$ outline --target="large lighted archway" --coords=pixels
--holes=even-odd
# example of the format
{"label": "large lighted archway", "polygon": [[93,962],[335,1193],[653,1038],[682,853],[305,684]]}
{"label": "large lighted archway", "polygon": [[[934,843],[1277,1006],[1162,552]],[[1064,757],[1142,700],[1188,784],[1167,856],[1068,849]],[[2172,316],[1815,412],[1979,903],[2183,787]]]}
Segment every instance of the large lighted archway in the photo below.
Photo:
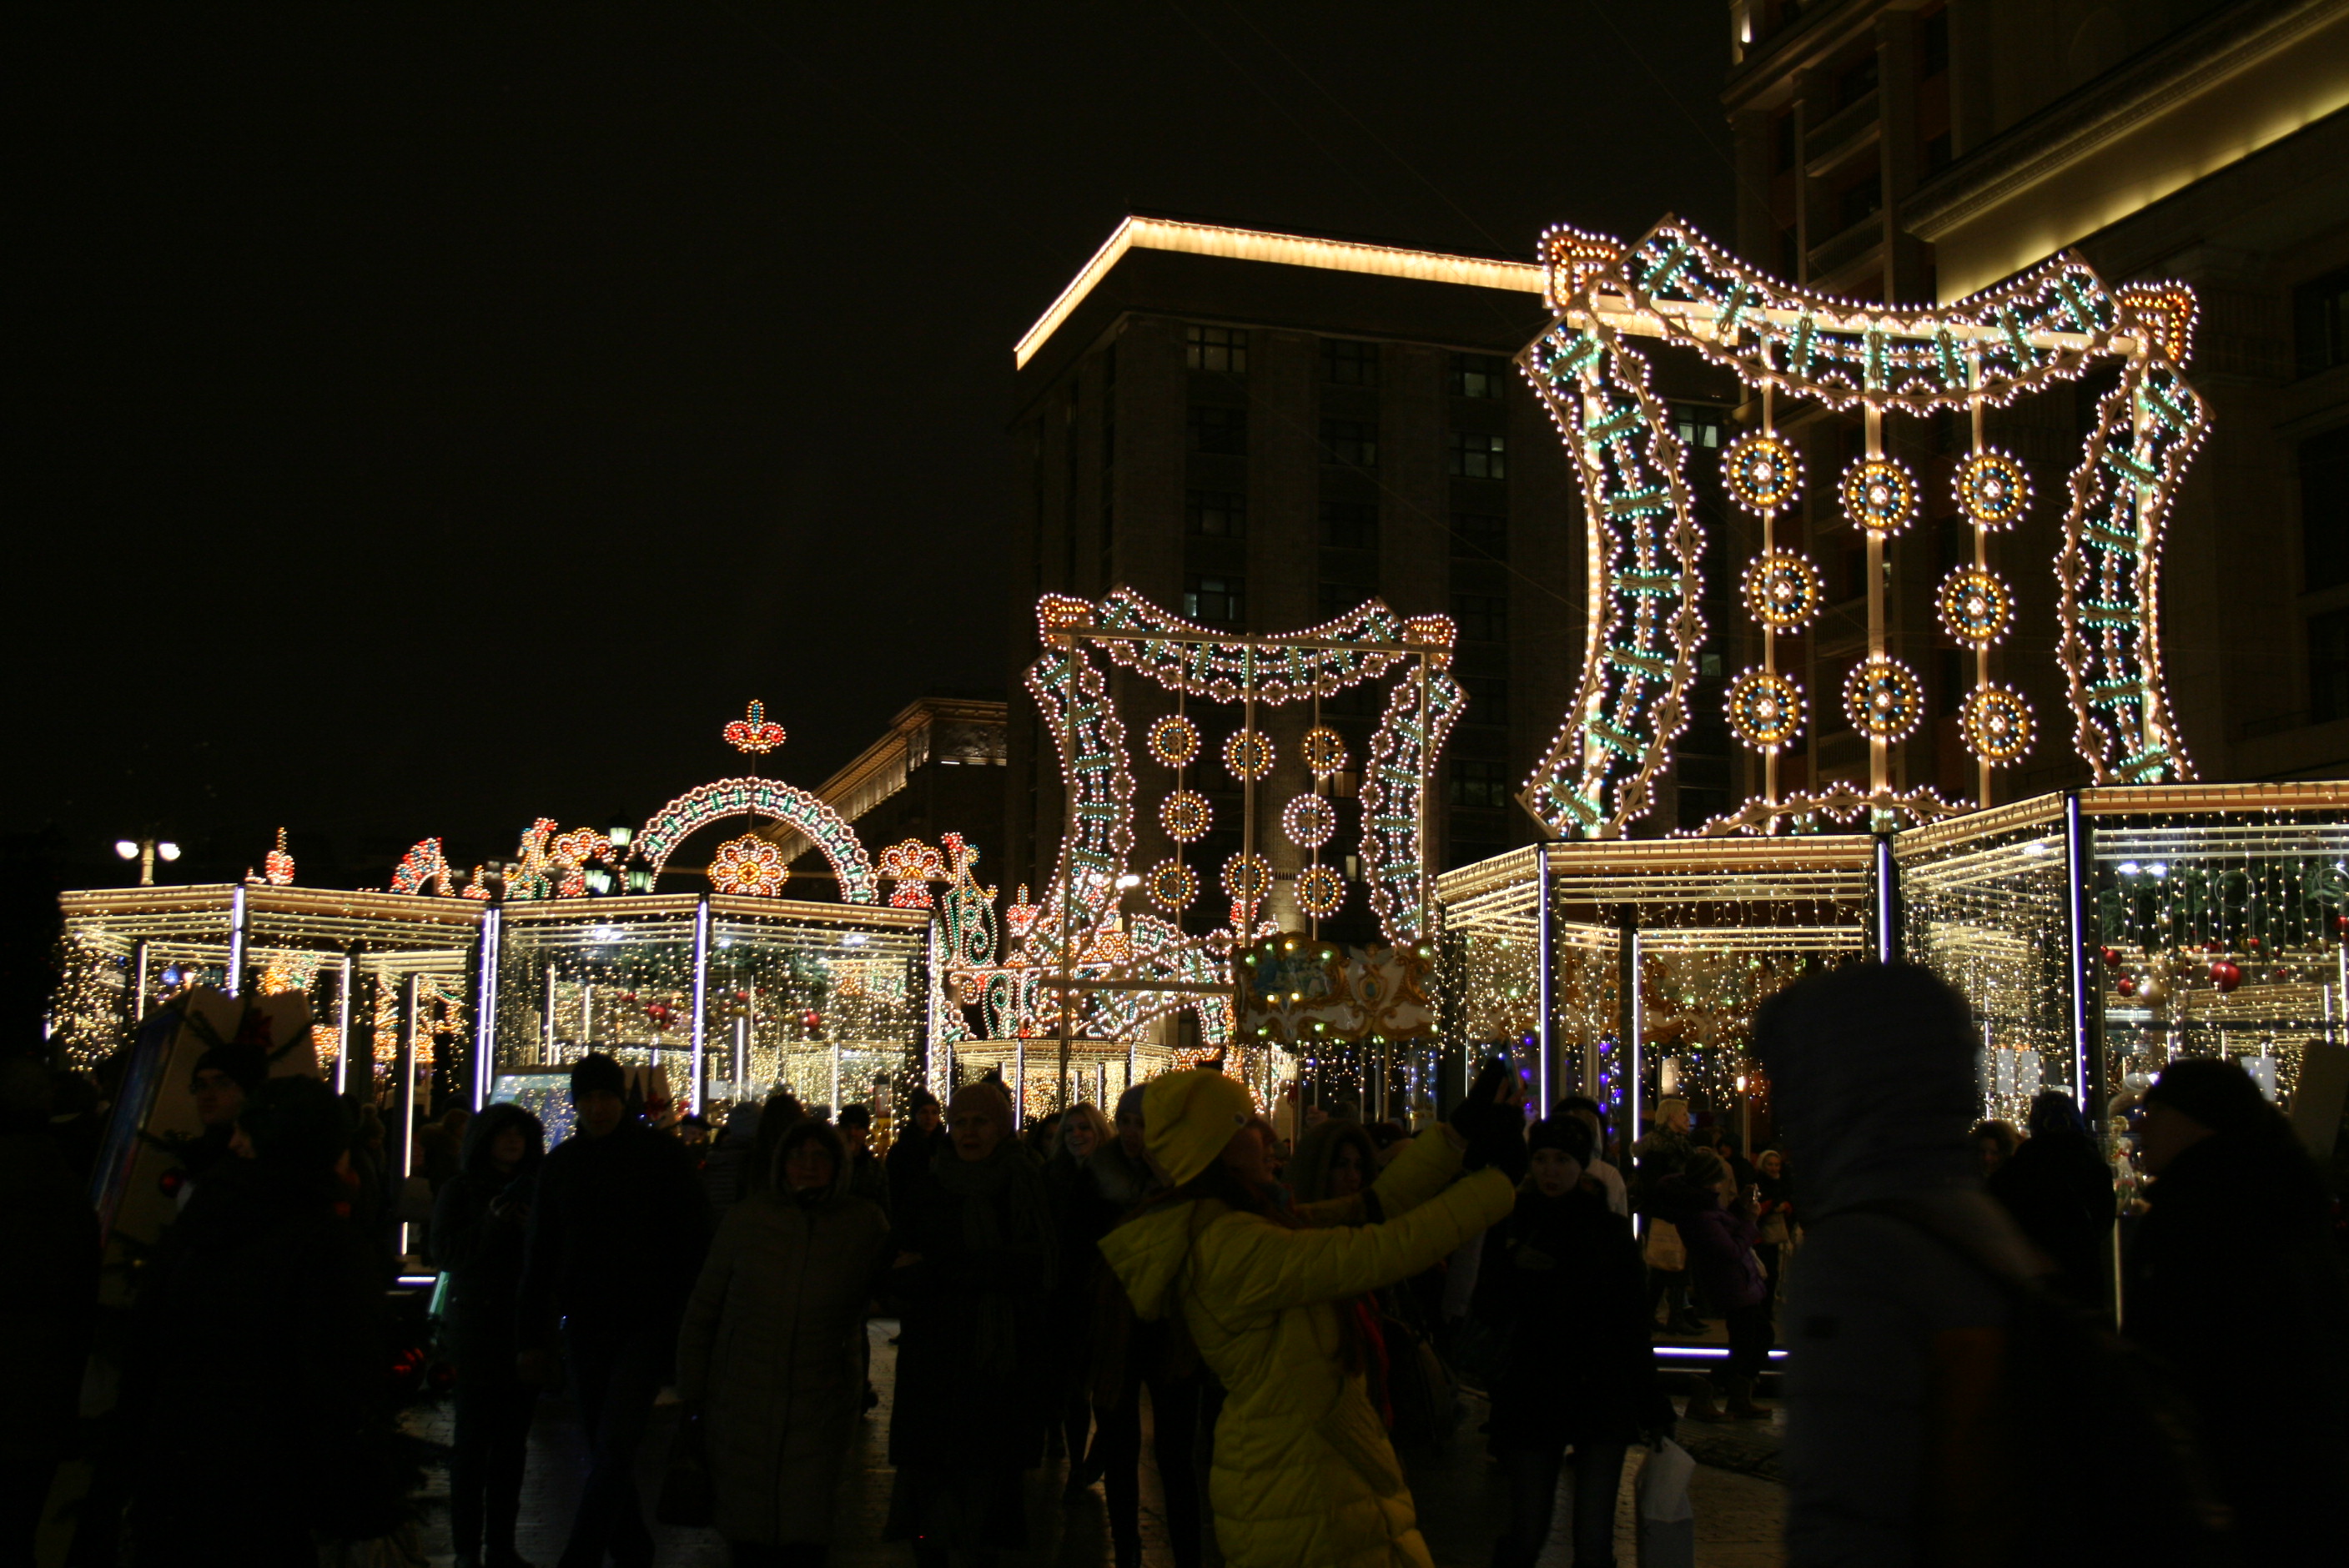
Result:
{"label": "large lighted archway", "polygon": [[802,832],[831,861],[843,903],[879,903],[879,884],[871,858],[848,821],[819,798],[787,784],[760,778],[737,778],[707,783],[672,800],[646,823],[637,839],[637,849],[657,875],[684,840],[701,828],[730,817],[747,815],[769,819]]}

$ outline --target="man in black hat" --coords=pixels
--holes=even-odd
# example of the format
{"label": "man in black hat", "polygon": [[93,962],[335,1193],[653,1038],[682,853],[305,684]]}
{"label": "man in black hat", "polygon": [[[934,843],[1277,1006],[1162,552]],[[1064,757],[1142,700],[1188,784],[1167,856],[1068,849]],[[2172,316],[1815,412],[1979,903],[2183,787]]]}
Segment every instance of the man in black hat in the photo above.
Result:
{"label": "man in black hat", "polygon": [[579,1130],[545,1158],[531,1216],[518,1326],[524,1375],[543,1380],[558,1333],[591,1449],[591,1467],[562,1561],[564,1568],[602,1568],[607,1557],[626,1568],[652,1563],[655,1551],[634,1480],[634,1463],[659,1387],[669,1378],[684,1305],[697,1278],[711,1230],[709,1207],[683,1145],[648,1128],[630,1110],[624,1070],[608,1054],[590,1053],[574,1065],[569,1086]]}
{"label": "man in black hat", "polygon": [[239,1116],[247,1100],[266,1078],[268,1068],[266,1049],[256,1042],[240,1039],[212,1046],[199,1057],[190,1083],[202,1132],[181,1150],[181,1161],[191,1180],[200,1178],[230,1154]]}
{"label": "man in black hat", "polygon": [[2323,1178],[2286,1120],[2236,1063],[2189,1057],[2170,1062],[2147,1094],[2140,1160],[2148,1175],[2147,1207],[2127,1248],[2124,1333],[2168,1362],[2195,1408],[2218,1490],[2234,1510],[2245,1563],[2282,1563],[2337,1532],[2336,1502],[2349,1482],[2349,1286],[2331,1235],[2331,1201]]}

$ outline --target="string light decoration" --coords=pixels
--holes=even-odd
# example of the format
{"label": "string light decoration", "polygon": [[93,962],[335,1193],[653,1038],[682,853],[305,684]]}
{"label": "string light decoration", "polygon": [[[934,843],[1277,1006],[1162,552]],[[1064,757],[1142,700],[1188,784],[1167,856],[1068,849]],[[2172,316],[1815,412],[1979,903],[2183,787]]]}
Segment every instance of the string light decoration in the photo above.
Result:
{"label": "string light decoration", "polygon": [[1343,906],[1347,892],[1347,884],[1342,875],[1333,867],[1317,862],[1299,871],[1293,885],[1293,894],[1300,912],[1315,919],[1326,919],[1337,913]]}
{"label": "string light decoration", "polygon": [[1348,755],[1345,739],[1335,730],[1319,725],[1308,729],[1299,743],[1299,757],[1315,778],[1327,778],[1343,770],[1347,764]]}
{"label": "string light decoration", "polygon": [[1178,914],[1195,902],[1200,890],[1199,879],[1192,869],[1179,861],[1169,860],[1154,864],[1144,878],[1144,891],[1152,904],[1170,913]]}
{"label": "string light decoration", "polygon": [[1725,698],[1726,716],[1731,727],[1743,743],[1755,749],[1766,751],[1784,748],[1796,740],[1803,732],[1804,705],[1800,686],[1785,675],[1755,668],[1743,672],[1730,683]]}
{"label": "string light decoration", "polygon": [[1310,850],[1327,843],[1335,834],[1338,825],[1337,812],[1330,802],[1318,795],[1309,793],[1296,796],[1283,810],[1281,823],[1284,833],[1299,846]]}
{"label": "string light decoration", "polygon": [[909,839],[884,850],[876,859],[877,874],[895,883],[889,903],[895,908],[934,908],[929,884],[933,882],[948,882],[951,877],[945,854],[916,839]]}
{"label": "string light decoration", "polygon": [[1189,789],[1181,789],[1169,794],[1161,804],[1160,823],[1170,838],[1179,843],[1195,842],[1211,830],[1213,814],[1211,804],[1204,795]]}
{"label": "string light decoration", "polygon": [[295,874],[295,861],[287,848],[286,830],[281,826],[276,831],[274,845],[264,860],[264,874],[266,883],[274,886],[285,886],[293,884]]}
{"label": "string light decoration", "polygon": [[1268,896],[1272,883],[1272,872],[1269,864],[1263,856],[1253,851],[1245,851],[1229,858],[1222,872],[1222,883],[1226,893],[1236,903],[1252,906],[1259,904]]}
{"label": "string light decoration", "polygon": [[1788,442],[1772,433],[1754,431],[1733,439],[1722,456],[1725,485],[1733,499],[1750,511],[1768,514],[1790,506],[1798,499],[1803,484],[1803,469],[1798,453]]}
{"label": "string light decoration", "polygon": [[786,735],[783,727],[766,718],[762,702],[754,699],[749,703],[744,718],[732,721],[724,727],[722,736],[727,744],[746,754],[761,755],[778,748],[785,742]]}
{"label": "string light decoration", "polygon": [[748,833],[718,845],[708,873],[718,892],[764,897],[779,897],[791,874],[777,846],[754,833]]}
{"label": "string light decoration", "polygon": [[698,830],[733,816],[762,817],[804,834],[825,856],[833,870],[843,903],[878,903],[879,885],[869,854],[849,823],[821,799],[779,781],[749,777],[717,780],[694,789],[668,802],[636,833],[636,851],[657,876],[681,842]]}
{"label": "string light decoration", "polygon": [[[1882,418],[1998,407],[2118,362],[2122,383],[2107,395],[2072,483],[2059,578],[2059,658],[2070,681],[2076,741],[2098,784],[2191,777],[2160,683],[2157,598],[2159,533],[2179,475],[2201,437],[2205,409],[2179,369],[2193,342],[2193,295],[2176,283],[2109,289],[2076,254],[2066,253],[1955,304],[1905,307],[1828,296],[1772,278],[1670,217],[1632,245],[1561,227],[1544,236],[1545,290],[1557,319],[1517,359],[1547,404],[1583,478],[1593,610],[1576,701],[1522,799],[1559,836],[1616,837],[1651,804],[1645,786],[1684,720],[1684,690],[1697,635],[1691,573],[1701,544],[1681,474],[1682,452],[1637,395],[1647,368],[1624,340],[1649,335],[1731,371],[1761,399],[1765,438],[1772,395],[1866,415],[1868,451],[1844,477],[1847,508],[1877,547],[1919,515],[1917,481],[1880,448]],[[1979,444],[1960,476],[1961,506],[1981,528],[2012,525],[2030,506],[2029,479],[2020,464]],[[1949,807],[1930,790],[1894,789],[1889,757],[1872,747],[1868,797],[1878,829],[1927,819]],[[1781,469],[1733,442],[1728,483],[1738,501],[1769,515]],[[1733,810],[1704,831],[1766,830],[1791,812]],[[1882,655],[1881,582],[1870,572],[1871,655]]]}
{"label": "string light decoration", "polygon": [[2009,529],[2026,516],[2033,497],[2029,475],[2023,464],[2009,453],[1994,448],[1982,448],[1959,459],[1954,466],[1953,485],[1958,507],[1976,526],[1994,531]]}
{"label": "string light decoration", "polygon": [[1866,456],[1849,464],[1838,486],[1839,498],[1844,513],[1856,528],[1883,535],[1901,532],[1915,520],[1919,500],[1916,480],[1906,466],[1895,459]]}
{"label": "string light decoration", "polygon": [[2012,629],[2014,610],[2013,594],[1994,573],[1979,567],[1962,566],[1952,571],[1940,585],[1935,600],[1941,624],[1955,640],[1978,647],[1985,647],[2002,640]]}
{"label": "string light decoration", "polygon": [[2000,766],[2017,760],[2030,750],[2034,739],[2034,717],[2027,700],[2018,692],[2002,686],[1982,686],[1971,692],[1961,705],[1961,729],[1970,751],[1988,763]]}
{"label": "string light decoration", "polygon": [[[1307,631],[1238,642],[1214,628],[1172,615],[1129,589],[1119,588],[1096,603],[1054,593],[1039,601],[1040,632],[1049,645],[1061,627],[1087,625],[1121,633],[1158,631],[1169,634],[1167,640],[1104,639],[1097,645],[1112,663],[1147,675],[1164,688],[1226,704],[1240,702],[1251,689],[1257,703],[1281,704],[1337,692],[1393,673],[1405,655],[1383,649],[1350,647],[1350,644],[1410,645],[1412,625],[1376,600]],[[1303,646],[1308,642],[1336,646]]]}
{"label": "string light decoration", "polygon": [[1775,548],[1753,558],[1743,577],[1743,594],[1749,615],[1758,624],[1780,632],[1796,631],[1812,623],[1825,600],[1825,583],[1817,568],[1805,556]]}
{"label": "string light decoration", "polygon": [[1899,741],[1912,732],[1923,715],[1922,688],[1914,674],[1899,661],[1878,655],[1855,665],[1845,679],[1843,693],[1846,713],[1854,728],[1872,740]]}
{"label": "string light decoration", "polygon": [[393,870],[388,891],[396,893],[413,894],[425,892],[428,888],[438,896],[450,896],[453,877],[440,838],[430,837],[418,842],[404,853]]}
{"label": "string light decoration", "polygon": [[1373,736],[1361,800],[1363,823],[1361,856],[1372,909],[1391,941],[1415,941],[1427,934],[1423,915],[1427,872],[1421,845],[1420,824],[1425,810],[1424,783],[1465,703],[1464,690],[1446,663],[1444,667],[1430,667],[1423,680],[1402,679],[1392,688],[1386,713]]}
{"label": "string light decoration", "polygon": [[1174,714],[1161,717],[1152,724],[1147,733],[1147,744],[1153,758],[1165,767],[1180,769],[1195,760],[1201,750],[1202,738],[1196,726],[1185,716]]}
{"label": "string light decoration", "polygon": [[1223,757],[1226,769],[1236,778],[1249,782],[1260,780],[1270,773],[1275,764],[1275,749],[1270,739],[1258,732],[1243,728],[1227,738],[1223,748]]}

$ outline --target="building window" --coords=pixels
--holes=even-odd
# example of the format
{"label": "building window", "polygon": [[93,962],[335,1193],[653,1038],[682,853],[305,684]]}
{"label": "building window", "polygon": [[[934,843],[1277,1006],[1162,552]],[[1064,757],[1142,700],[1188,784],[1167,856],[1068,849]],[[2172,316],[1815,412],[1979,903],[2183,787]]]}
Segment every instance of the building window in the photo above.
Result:
{"label": "building window", "polygon": [[1186,575],[1184,600],[1185,617],[1201,623],[1237,626],[1244,621],[1244,580],[1236,574],[1210,575],[1194,573]]}
{"label": "building window", "polygon": [[1505,478],[1505,438],[1500,434],[1472,431],[1452,431],[1448,438],[1448,472],[1456,477],[1497,480]]}
{"label": "building window", "polygon": [[1875,90],[1878,78],[1878,59],[1872,46],[1866,55],[1839,74],[1836,79],[1836,102],[1838,109],[1849,107]]}
{"label": "building window", "polygon": [[2314,593],[2349,583],[2349,427],[2342,427],[2302,440],[2298,447],[2303,563],[2302,592]]}
{"label": "building window", "polygon": [[1371,342],[1344,339],[1326,339],[1321,342],[1325,379],[1332,384],[1373,387],[1378,384],[1378,345]]}
{"label": "building window", "polygon": [[1376,550],[1378,544],[1378,514],[1375,503],[1324,500],[1320,505],[1320,543],[1326,548],[1367,551]]}
{"label": "building window", "polygon": [[1789,109],[1779,114],[1774,123],[1775,170],[1783,173],[1793,169],[1796,161],[1797,149],[1796,119],[1793,110]]}
{"label": "building window", "polygon": [[1190,490],[1186,498],[1186,532],[1193,535],[1238,539],[1246,536],[1246,497],[1241,492]]}
{"label": "building window", "polygon": [[1493,643],[1506,641],[1506,597],[1501,594],[1454,593],[1452,600],[1453,613],[1462,641]]}
{"label": "building window", "polygon": [[1477,809],[1502,809],[1509,804],[1509,789],[1505,765],[1499,761],[1454,758],[1449,767],[1448,799],[1453,807]]}
{"label": "building window", "polygon": [[1185,361],[1187,368],[1243,375],[1247,369],[1247,333],[1246,329],[1188,325],[1185,329]]}
{"label": "building window", "polygon": [[2304,377],[2349,361],[2349,268],[2341,269],[2294,289],[2294,308],[2298,373]]}
{"label": "building window", "polygon": [[1467,705],[1461,720],[1465,724],[1504,727],[1508,723],[1506,678],[1496,676],[1463,676],[1458,677],[1467,697]]}
{"label": "building window", "polygon": [[1953,160],[1953,144],[1951,133],[1946,130],[1929,139],[1925,144],[1923,151],[1925,172],[1929,177],[1947,167]]}
{"label": "building window", "polygon": [[1247,413],[1246,409],[1195,405],[1188,409],[1188,449],[1194,452],[1245,456],[1247,449]]}
{"label": "building window", "polygon": [[1319,583],[1318,602],[1319,618],[1324,622],[1335,620],[1357,608],[1372,594],[1361,586],[1350,583],[1323,581]]}
{"label": "building window", "polygon": [[1685,449],[1719,449],[1725,438],[1726,416],[1723,409],[1706,405],[1677,404],[1672,409],[1676,435]]}
{"label": "building window", "polygon": [[1931,77],[1948,70],[1950,56],[1949,10],[1945,7],[1923,18],[1920,24],[1918,36],[1919,72],[1920,79]]}
{"label": "building window", "polygon": [[2307,624],[2310,663],[2310,721],[2321,723],[2349,717],[2349,610],[2338,610],[2311,618]]}
{"label": "building window", "polygon": [[1862,222],[1880,211],[1882,205],[1881,181],[1878,174],[1871,172],[1843,191],[1837,198],[1837,229],[1838,232]]}
{"label": "building window", "polygon": [[1376,427],[1372,422],[1325,419],[1321,423],[1321,441],[1324,462],[1369,469],[1376,467],[1378,447]]}
{"label": "building window", "polygon": [[1456,353],[1451,356],[1450,392],[1454,397],[1485,399],[1500,398],[1511,371],[1509,362],[1497,356]]}
{"label": "building window", "polygon": [[1487,515],[1454,513],[1452,521],[1451,554],[1456,558],[1502,560],[1506,560],[1507,522],[1506,518]]}

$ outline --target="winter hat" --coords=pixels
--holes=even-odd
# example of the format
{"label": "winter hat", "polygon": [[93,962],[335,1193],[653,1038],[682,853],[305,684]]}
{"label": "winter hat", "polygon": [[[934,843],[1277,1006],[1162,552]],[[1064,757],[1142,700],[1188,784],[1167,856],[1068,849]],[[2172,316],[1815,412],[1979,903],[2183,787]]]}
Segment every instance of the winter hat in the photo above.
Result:
{"label": "winter hat", "polygon": [[620,1065],[613,1057],[602,1052],[592,1052],[582,1057],[572,1068],[569,1079],[569,1096],[574,1106],[587,1094],[601,1091],[625,1098],[626,1090],[626,1075]]}
{"label": "winter hat", "polygon": [[976,1108],[994,1117],[1006,1136],[1009,1136],[1014,1129],[1011,1102],[1000,1080],[989,1077],[964,1083],[956,1089],[947,1109],[947,1118],[950,1124],[959,1111]]}
{"label": "winter hat", "polygon": [[1145,1141],[1148,1153],[1176,1187],[1191,1181],[1214,1165],[1235,1133],[1249,1122],[1256,1109],[1247,1089],[1239,1082],[1213,1068],[1196,1068],[1161,1075],[1144,1086]]}
{"label": "winter hat", "polygon": [[305,1077],[284,1077],[258,1085],[239,1116],[239,1123],[254,1150],[256,1161],[264,1167],[306,1175],[321,1174],[331,1170],[350,1146],[351,1124],[343,1106],[326,1083]]}
{"label": "winter hat", "polygon": [[842,1109],[837,1117],[837,1125],[843,1129],[861,1129],[869,1130],[871,1125],[871,1114],[867,1106],[862,1103],[853,1103]]}
{"label": "winter hat", "polygon": [[210,1070],[222,1072],[250,1096],[267,1078],[267,1056],[265,1047],[259,1044],[240,1039],[213,1046],[202,1054],[191,1072],[191,1078]]}
{"label": "winter hat", "polygon": [[2167,1105],[2216,1133],[2237,1132],[2254,1130],[2275,1115],[2256,1083],[2234,1063],[2225,1059],[2185,1057],[2168,1063],[2145,1096],[2147,1105]]}
{"label": "winter hat", "polygon": [[1554,1150],[1586,1166],[1592,1159],[1595,1137],[1588,1124],[1578,1117],[1568,1114],[1557,1114],[1540,1122],[1531,1129],[1528,1138],[1529,1150],[1536,1152],[1546,1150]]}
{"label": "winter hat", "polygon": [[1123,1091],[1115,1103],[1112,1119],[1123,1119],[1127,1117],[1143,1115],[1147,1088],[1146,1084],[1134,1084]]}
{"label": "winter hat", "polygon": [[1727,1173],[1727,1167],[1720,1156],[1710,1150],[1702,1148],[1695,1150],[1684,1164],[1682,1173],[1692,1183],[1708,1188],[1717,1186]]}

